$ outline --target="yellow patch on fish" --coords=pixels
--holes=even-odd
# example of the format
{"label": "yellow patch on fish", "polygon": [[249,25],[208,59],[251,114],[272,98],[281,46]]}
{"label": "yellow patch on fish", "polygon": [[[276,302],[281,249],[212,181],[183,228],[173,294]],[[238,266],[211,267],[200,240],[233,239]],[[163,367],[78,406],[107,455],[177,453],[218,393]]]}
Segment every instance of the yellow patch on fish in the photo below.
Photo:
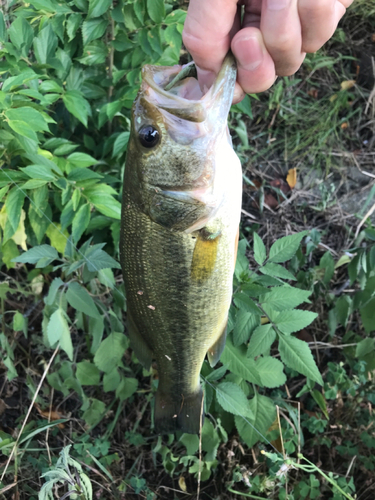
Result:
{"label": "yellow patch on fish", "polygon": [[221,233],[210,234],[203,228],[199,233],[194,250],[191,268],[191,278],[199,283],[206,281],[210,276],[214,270],[216,261],[218,244]]}

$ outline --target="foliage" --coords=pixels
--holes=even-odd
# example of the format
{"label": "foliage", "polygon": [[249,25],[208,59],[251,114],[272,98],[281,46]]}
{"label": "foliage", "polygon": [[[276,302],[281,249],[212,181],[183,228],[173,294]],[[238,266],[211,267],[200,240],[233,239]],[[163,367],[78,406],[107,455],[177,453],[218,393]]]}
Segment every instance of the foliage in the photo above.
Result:
{"label": "foliage", "polygon": [[[65,488],[64,498],[92,499],[92,486],[80,463],[97,471],[108,498],[120,499],[124,493],[156,498],[143,463],[148,453],[150,468],[162,468],[184,488],[184,477],[204,481],[224,475],[223,487],[228,494],[247,496],[265,494],[278,498],[317,498],[320,491],[332,491],[336,500],[354,495],[353,470],[346,478],[324,473],[305,458],[302,466],[293,459],[307,443],[332,448],[343,460],[355,456],[363,469],[374,470],[371,413],[365,405],[375,403],[375,389],[369,375],[374,368],[375,282],[375,231],[368,220],[341,258],[320,250],[323,234],[315,229],[273,239],[268,250],[254,224],[248,232],[244,226],[235,269],[233,302],[228,319],[228,340],[219,365],[212,368],[205,362],[201,375],[207,414],[200,437],[178,433],[165,438],[152,436],[153,396],[157,386],[157,373],[144,371],[129,349],[124,327],[126,303],[118,261],[121,182],[130,126],[130,108],[139,86],[142,66],[146,63],[172,65],[180,62],[181,40],[186,4],[176,0],[65,1],[35,0],[30,3],[10,2],[0,15],[0,72],[3,78],[0,93],[0,200],[1,270],[6,279],[0,286],[2,332],[0,336],[1,366],[11,384],[24,380],[29,399],[36,395],[35,408],[21,435],[0,429],[0,450],[9,458],[14,448],[15,459],[2,469],[3,478],[17,477],[20,467],[44,478],[44,485],[19,484],[24,498],[51,498],[56,487]],[[286,150],[297,156],[307,151],[316,166],[345,131],[341,125],[356,116],[357,88],[337,89],[312,105],[311,95],[298,100],[299,111],[290,112],[290,102],[301,80],[284,78],[268,94],[255,99],[253,95],[232,108],[231,120],[237,141],[236,148],[243,160],[252,149],[247,128],[255,107],[263,105],[265,120],[278,113],[277,140],[270,146],[276,151],[284,141],[284,129],[288,129]],[[336,341],[344,345],[342,358],[319,364],[319,343],[303,337],[323,322],[323,327],[328,333],[328,348],[334,350]],[[306,60],[311,72],[344,64],[345,57],[328,57],[320,52]],[[55,396],[79,424],[69,435],[73,445],[65,447],[63,427],[68,417],[50,405]],[[252,474],[238,450],[253,448],[267,473]],[[123,467],[115,436],[121,436],[121,449],[129,453],[126,473],[115,483],[112,473]],[[337,293],[331,288],[338,274],[349,281],[352,293]],[[338,429],[335,441],[324,434],[334,408]],[[54,348],[59,349],[41,389],[37,386]],[[287,390],[294,383],[297,388],[292,397],[303,400],[302,409],[291,404]],[[40,444],[43,434],[55,444],[51,458]],[[328,311],[328,319],[316,317],[320,300]],[[328,194],[318,209],[324,211],[331,205]],[[300,136],[302,116],[309,134]],[[23,421],[25,412],[12,423],[15,428]],[[294,467],[298,467],[302,477],[293,476]],[[260,453],[272,447],[275,453]],[[323,378],[318,369],[326,366]],[[0,482],[0,494],[7,484]],[[255,157],[265,154],[262,148]]]}

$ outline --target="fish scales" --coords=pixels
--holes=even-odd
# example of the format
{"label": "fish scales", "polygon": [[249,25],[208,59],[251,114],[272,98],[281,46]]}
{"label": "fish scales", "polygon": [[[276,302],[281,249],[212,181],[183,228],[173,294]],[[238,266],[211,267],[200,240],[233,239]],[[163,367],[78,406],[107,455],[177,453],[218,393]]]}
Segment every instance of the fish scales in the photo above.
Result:
{"label": "fish scales", "polygon": [[[155,404],[155,427],[157,432],[171,432],[178,429],[192,433],[200,431],[202,392],[199,381],[200,370],[207,352],[211,365],[217,361],[224,346],[227,318],[231,297],[242,188],[241,169],[227,133],[226,121],[235,82],[235,71],[232,58],[227,60],[212,89],[200,99],[186,99],[177,94],[165,93],[158,80],[163,74],[169,82],[181,68],[146,67],[143,73],[143,84],[133,107],[132,126],[125,171],[122,209],[121,256],[127,299],[128,329],[131,345],[140,361],[148,368],[156,359],[159,381]],[[172,114],[169,100],[175,105],[183,103],[183,118]],[[209,116],[201,123],[193,122],[205,115]],[[162,109],[165,100],[168,105],[168,112]],[[182,82],[183,89],[192,83]],[[190,117],[189,104],[193,109]]]}

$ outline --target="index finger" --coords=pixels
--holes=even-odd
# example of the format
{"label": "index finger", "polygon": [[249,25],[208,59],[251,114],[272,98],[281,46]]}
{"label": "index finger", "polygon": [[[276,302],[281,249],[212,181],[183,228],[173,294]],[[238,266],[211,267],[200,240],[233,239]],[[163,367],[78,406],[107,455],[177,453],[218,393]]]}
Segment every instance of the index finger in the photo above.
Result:
{"label": "index finger", "polygon": [[237,17],[237,8],[238,0],[190,0],[187,17],[185,23],[183,34],[183,42],[187,49],[191,54],[196,64],[200,83],[209,87],[220,69],[223,61],[230,47],[231,35],[231,30],[237,28],[233,25],[238,24],[237,30],[240,26],[239,14]]}

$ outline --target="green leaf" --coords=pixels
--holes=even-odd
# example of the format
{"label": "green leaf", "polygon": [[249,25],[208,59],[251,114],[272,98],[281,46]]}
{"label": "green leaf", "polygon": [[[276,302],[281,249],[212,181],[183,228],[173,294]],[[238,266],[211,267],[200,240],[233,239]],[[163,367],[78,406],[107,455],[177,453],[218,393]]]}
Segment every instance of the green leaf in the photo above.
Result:
{"label": "green leaf", "polygon": [[228,412],[235,415],[252,416],[252,413],[249,408],[249,403],[244,393],[241,388],[237,385],[231,382],[223,382],[217,386],[216,390],[216,394],[217,400],[223,409]]}
{"label": "green leaf", "polygon": [[312,292],[291,287],[287,286],[282,286],[280,287],[274,287],[270,292],[259,297],[259,302],[263,304],[268,304],[273,310],[278,311],[289,310],[294,308],[304,302],[309,302],[308,299]]}
{"label": "green leaf", "polygon": [[245,310],[239,310],[236,315],[235,325],[233,331],[233,344],[236,346],[247,342],[251,334],[254,330],[260,323],[260,316],[252,313]]}
{"label": "green leaf", "polygon": [[257,358],[256,363],[256,367],[263,386],[265,387],[272,388],[278,387],[286,382],[286,377],[283,371],[284,366],[282,362],[277,359],[267,356]]}
{"label": "green leaf", "polygon": [[262,312],[251,298],[246,294],[242,292],[238,293],[236,293],[233,297],[233,301],[236,306],[241,310],[242,310],[253,313],[253,314],[261,316]]}
{"label": "green leaf", "polygon": [[147,9],[149,16],[156,24],[160,24],[163,20],[165,16],[165,9],[164,0],[147,0]]}
{"label": "green leaf", "polygon": [[95,303],[89,294],[86,289],[81,286],[76,282],[70,282],[66,293],[66,297],[69,304],[76,310],[88,315],[92,317],[98,317],[99,315],[98,311],[96,307]]}
{"label": "green leaf", "polygon": [[96,159],[89,155],[85,153],[76,152],[71,154],[70,154],[67,159],[77,167],[82,168],[89,167],[99,162]]}
{"label": "green leaf", "polygon": [[3,14],[0,10],[0,42],[6,42],[8,41],[8,37],[5,23]]}
{"label": "green leaf", "polygon": [[121,219],[121,204],[111,196],[106,196],[99,199],[98,195],[88,197],[89,201],[93,203],[96,209],[104,215],[119,220]]}
{"label": "green leaf", "polygon": [[370,333],[375,330],[375,298],[372,298],[364,307],[360,308],[360,314],[363,324],[366,333]]}
{"label": "green leaf", "polygon": [[84,361],[77,363],[76,376],[78,380],[82,386],[89,385],[99,385],[100,379],[100,372],[96,366],[89,361],[85,360]]}
{"label": "green leaf", "polygon": [[27,122],[34,131],[39,131],[43,130],[49,132],[48,125],[44,116],[38,111],[28,106],[23,107],[7,109],[6,116],[11,120],[18,120],[22,121]]}
{"label": "green leaf", "polygon": [[242,346],[240,347],[235,347],[230,336],[228,336],[224,350],[220,360],[230,371],[251,383],[261,385],[261,381],[257,372],[254,360],[250,359],[246,356],[246,348]]}
{"label": "green leaf", "polygon": [[58,42],[57,36],[56,36],[50,23],[45,23],[44,28],[40,32],[38,36],[34,39],[33,43],[35,56],[37,60],[41,64],[47,64],[52,62],[52,59],[55,55],[56,50]]}
{"label": "green leaf", "polygon": [[53,305],[55,301],[58,290],[65,283],[59,278],[54,278],[50,286],[47,297],[44,300],[44,301],[46,305]]}
{"label": "green leaf", "polygon": [[105,339],[101,343],[95,354],[94,358],[94,362],[97,367],[102,371],[106,373],[110,373],[115,367],[119,366],[121,360],[124,353],[128,346],[128,342],[124,334],[119,332],[113,332]]}
{"label": "green leaf", "polygon": [[7,78],[4,82],[2,88],[3,91],[6,92],[10,91],[13,87],[16,87],[36,78],[37,78],[37,76],[35,72],[29,68],[23,71],[18,75]]}
{"label": "green leaf", "polygon": [[291,259],[294,256],[300,245],[301,240],[308,234],[308,231],[304,231],[299,233],[292,235],[284,237],[276,241],[271,247],[269,255],[269,262],[280,263],[284,262]]}
{"label": "green leaf", "polygon": [[90,19],[83,22],[82,29],[83,42],[85,46],[90,42],[94,40],[102,37],[106,30],[108,23],[107,19],[98,18]]}
{"label": "green leaf", "polygon": [[8,220],[13,230],[12,236],[16,232],[20,222],[21,216],[21,211],[23,206],[25,195],[17,186],[14,186],[9,192],[6,198],[5,204]]}
{"label": "green leaf", "polygon": [[375,350],[375,339],[373,338],[365,338],[357,344],[356,349],[355,356],[359,358],[362,358],[366,356]]}
{"label": "green leaf", "polygon": [[113,145],[113,149],[112,158],[117,156],[123,153],[127,150],[127,147],[130,135],[130,132],[121,132],[117,137]]}
{"label": "green leaf", "polygon": [[14,316],[13,319],[13,330],[17,332],[20,331],[24,331],[26,324],[26,318],[21,313],[17,311]]}
{"label": "green leaf", "polygon": [[254,258],[256,262],[261,266],[266,259],[266,250],[265,246],[263,242],[257,233],[253,233],[254,243]]}
{"label": "green leaf", "polygon": [[60,346],[66,353],[72,362],[73,356],[73,347],[71,339],[70,330],[63,310],[59,308],[51,315],[47,328],[47,332],[48,340],[53,347],[58,341]]}
{"label": "green leaf", "polygon": [[289,272],[289,271],[282,266],[278,264],[268,262],[267,264],[259,269],[260,272],[266,275],[280,278],[284,279],[297,281],[293,274]]}
{"label": "green leaf", "polygon": [[270,348],[276,338],[276,334],[271,324],[265,324],[257,327],[254,331],[251,337],[247,353],[248,357],[254,358],[269,351]]}
{"label": "green leaf", "polygon": [[287,335],[282,335],[277,336],[279,337],[279,350],[281,358],[284,364],[323,386],[323,381],[320,373],[313,358],[311,351],[306,342],[300,340],[294,337]]}
{"label": "green leaf", "polygon": [[112,3],[112,0],[90,0],[89,3],[88,16],[86,17],[91,18],[99,17],[104,14],[108,11]]}
{"label": "green leaf", "polygon": [[119,386],[121,379],[119,372],[117,368],[116,368],[111,371],[112,372],[106,373],[104,374],[103,381],[103,388],[105,392],[115,391],[118,386]]}
{"label": "green leaf", "polygon": [[[90,66],[95,65],[99,65],[105,63],[108,52],[108,48],[105,43],[99,40],[94,40],[94,41],[86,45],[83,50],[83,56],[78,59],[81,63]],[[101,87],[96,87],[96,90],[102,91]]]}
{"label": "green leaf", "polygon": [[286,311],[280,312],[273,320],[279,330],[285,334],[290,334],[298,331],[304,328],[313,322],[316,318],[318,316],[317,313],[301,310],[297,310]]}
{"label": "green leaf", "polygon": [[326,404],[326,401],[324,397],[320,391],[316,390],[312,390],[311,393],[312,396],[315,401],[316,402],[323,413],[327,420],[329,420],[329,417]]}
{"label": "green leaf", "polygon": [[90,204],[85,204],[80,207],[73,220],[72,225],[72,237],[74,242],[78,242],[84,232],[87,228],[89,224],[91,215],[90,208]]}
{"label": "green leaf", "polygon": [[33,40],[34,34],[33,30],[31,26],[23,16],[19,16],[11,25],[8,31],[9,36],[12,43],[16,48],[16,49],[20,51],[24,57],[27,57]]}
{"label": "green leaf", "polygon": [[65,93],[62,97],[65,105],[69,112],[73,114],[86,128],[87,126],[87,122],[89,114],[91,111],[90,106],[88,102],[82,95],[79,91],[75,90],[70,90]]}
{"label": "green leaf", "polygon": [[116,396],[121,400],[119,401],[123,401],[127,399],[135,393],[138,387],[138,380],[134,378],[123,378],[120,383],[116,390]]}
{"label": "green leaf", "polygon": [[87,265],[88,270],[91,272],[109,268],[113,268],[122,269],[118,262],[108,255],[105,251],[100,248],[91,247],[85,254],[85,256],[88,260]]}
{"label": "green leaf", "polygon": [[53,181],[57,179],[57,177],[55,173],[53,173],[50,167],[45,165],[28,165],[30,166],[20,169],[21,170],[25,173],[32,179],[39,179],[47,181]]}
{"label": "green leaf", "polygon": [[32,248],[26,252],[24,252],[19,256],[12,261],[15,262],[26,263],[33,264],[37,264],[41,260],[45,261],[45,260],[49,261],[47,265],[54,260],[59,258],[56,249],[50,246],[51,245],[44,245],[36,246]]}
{"label": "green leaf", "polygon": [[104,321],[102,316],[97,317],[99,318],[94,318],[90,317],[89,320],[89,333],[91,334],[92,338],[91,348],[90,350],[91,354],[95,354],[102,340],[103,335],[104,331]]}
{"label": "green leaf", "polygon": [[30,139],[36,143],[38,142],[38,138],[36,134],[32,128],[29,124],[23,121],[19,120],[10,120],[9,119],[8,124],[13,131],[20,135],[29,139]]}
{"label": "green leaf", "polygon": [[254,416],[247,418],[247,421],[240,416],[235,416],[235,424],[240,436],[250,449],[260,440],[263,441],[263,438],[274,421],[276,417],[276,409],[273,401],[269,398],[255,393],[254,398],[249,402],[249,406]]}
{"label": "green leaf", "polygon": [[100,422],[104,415],[106,411],[106,404],[103,402],[94,398],[91,398],[91,403],[89,408],[83,413],[82,417],[88,426],[94,426]]}
{"label": "green leaf", "polygon": [[44,212],[37,208],[33,205],[30,205],[28,213],[28,217],[32,228],[35,234],[38,244],[40,244],[45,236],[47,228],[49,227],[52,216],[52,208],[48,205]]}
{"label": "green leaf", "polygon": [[68,36],[68,40],[69,42],[73,40],[75,38],[76,34],[77,31],[81,24],[82,20],[82,15],[78,13],[74,13],[69,16],[69,17],[66,23],[66,31]]}

